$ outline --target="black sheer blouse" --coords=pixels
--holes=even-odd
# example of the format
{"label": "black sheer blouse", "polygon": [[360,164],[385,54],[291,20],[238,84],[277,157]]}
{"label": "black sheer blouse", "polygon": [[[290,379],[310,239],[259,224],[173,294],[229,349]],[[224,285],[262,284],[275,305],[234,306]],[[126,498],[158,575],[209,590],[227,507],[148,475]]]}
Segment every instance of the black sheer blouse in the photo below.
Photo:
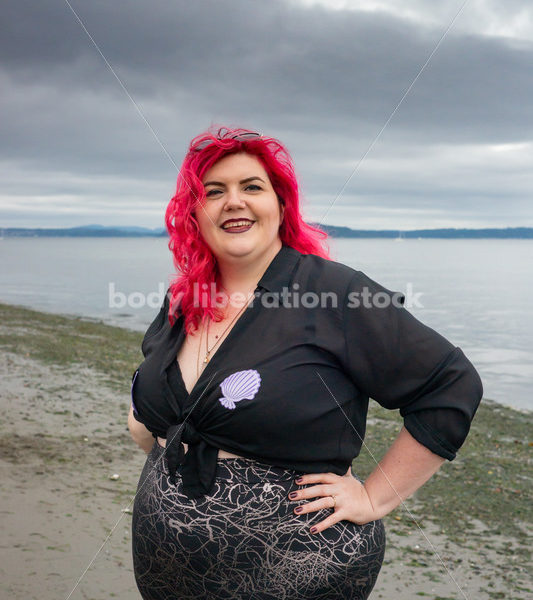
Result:
{"label": "black sheer blouse", "polygon": [[[312,255],[304,255],[289,246],[282,246],[259,282],[252,303],[244,310],[203,371],[190,394],[186,390],[177,361],[178,351],[185,338],[184,317],[180,311],[173,327],[168,323],[169,294],[142,341],[144,360],[132,376],[132,400],[135,417],[155,435],[168,439],[166,453],[172,478],[180,463],[185,493],[191,498],[209,494],[214,481],[218,448],[270,464],[307,472],[332,472],[342,476],[359,453],[364,438],[369,397],[389,409],[398,409],[410,434],[434,453],[452,461],[465,439],[483,393],[481,378],[461,349],[415,318],[403,305],[404,295],[388,290],[362,273],[345,265]],[[185,454],[182,441],[189,445]]]}

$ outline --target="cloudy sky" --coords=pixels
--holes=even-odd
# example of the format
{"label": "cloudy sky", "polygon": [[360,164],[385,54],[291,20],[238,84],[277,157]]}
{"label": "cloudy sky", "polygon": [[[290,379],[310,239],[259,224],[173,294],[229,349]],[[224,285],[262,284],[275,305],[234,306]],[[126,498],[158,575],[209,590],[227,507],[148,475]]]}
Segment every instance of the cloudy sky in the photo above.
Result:
{"label": "cloudy sky", "polygon": [[[378,135],[463,4],[465,0],[232,0],[70,1],[86,32],[65,0],[8,0],[2,5],[1,22],[0,227],[65,227],[85,224],[163,226],[164,209],[175,188],[177,172],[189,140],[213,123],[248,127],[279,138],[287,145],[295,162],[302,191],[303,214],[307,220],[366,229],[533,226],[533,7],[530,0],[469,0],[377,141]],[[87,35],[87,31],[127,90],[129,98]]]}

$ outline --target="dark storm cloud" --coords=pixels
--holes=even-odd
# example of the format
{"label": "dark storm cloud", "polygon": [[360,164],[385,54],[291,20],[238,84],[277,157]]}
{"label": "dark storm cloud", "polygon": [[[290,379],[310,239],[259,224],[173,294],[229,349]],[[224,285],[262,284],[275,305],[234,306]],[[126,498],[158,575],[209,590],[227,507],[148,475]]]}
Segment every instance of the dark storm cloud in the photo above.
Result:
{"label": "dark storm cloud", "polygon": [[[71,2],[83,22],[178,165],[188,140],[213,121],[257,127],[286,141],[298,162],[309,193],[337,192],[434,47],[448,23],[433,29],[386,14],[328,10],[322,7],[305,7],[292,2],[243,0],[120,2]],[[2,59],[3,116],[1,158],[29,171],[50,170],[88,175],[109,174],[168,180],[176,175],[173,167],[83,31],[65,2],[59,0],[15,1],[3,6],[0,48]],[[437,144],[493,144],[531,140],[533,131],[533,47],[505,39],[451,32],[384,133],[381,143],[396,153]],[[365,192],[377,184],[375,179],[358,181]],[[395,188],[395,180],[383,181],[383,191]],[[427,194],[427,187],[420,187],[411,195]]]}

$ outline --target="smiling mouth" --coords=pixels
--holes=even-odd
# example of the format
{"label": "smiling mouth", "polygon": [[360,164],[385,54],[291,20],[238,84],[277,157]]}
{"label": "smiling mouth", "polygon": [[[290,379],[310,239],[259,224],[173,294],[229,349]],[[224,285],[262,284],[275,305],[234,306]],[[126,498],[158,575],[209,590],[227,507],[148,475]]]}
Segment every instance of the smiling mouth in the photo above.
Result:
{"label": "smiling mouth", "polygon": [[239,233],[247,231],[253,226],[255,222],[247,220],[240,221],[231,222],[221,227],[225,232],[232,233]]}

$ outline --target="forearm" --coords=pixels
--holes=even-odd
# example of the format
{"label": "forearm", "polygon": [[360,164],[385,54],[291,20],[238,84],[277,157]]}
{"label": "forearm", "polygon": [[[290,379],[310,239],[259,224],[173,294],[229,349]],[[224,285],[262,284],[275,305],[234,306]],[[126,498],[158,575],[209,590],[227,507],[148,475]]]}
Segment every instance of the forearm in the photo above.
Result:
{"label": "forearm", "polygon": [[402,427],[400,433],[378,465],[365,481],[364,486],[378,518],[385,516],[411,495],[429,479],[440,467],[446,459],[436,455],[412,437],[405,427]]}
{"label": "forearm", "polygon": [[138,446],[147,454],[149,454],[153,446],[154,442],[154,437],[150,434],[149,436],[137,437],[132,436],[133,439]]}

